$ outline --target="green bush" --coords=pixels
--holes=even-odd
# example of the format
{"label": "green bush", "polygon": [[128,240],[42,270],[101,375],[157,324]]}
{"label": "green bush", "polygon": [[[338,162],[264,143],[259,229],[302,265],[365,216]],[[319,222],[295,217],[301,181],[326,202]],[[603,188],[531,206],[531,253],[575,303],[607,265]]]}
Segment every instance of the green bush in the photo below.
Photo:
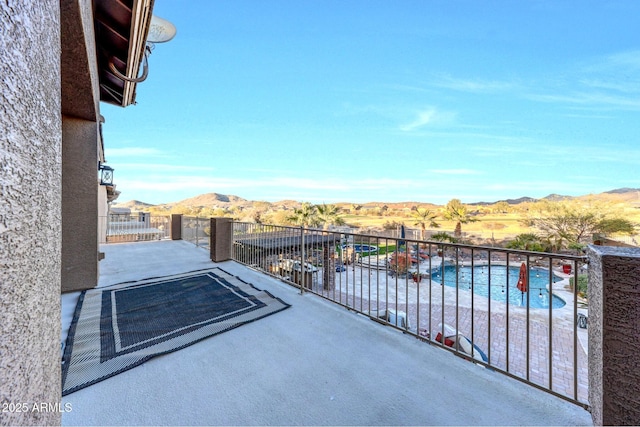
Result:
{"label": "green bush", "polygon": [[[588,284],[588,276],[586,275],[579,275],[578,278],[578,295],[582,297],[586,297],[587,296]],[[572,276],[570,279],[570,284],[572,291],[574,288],[574,284],[575,280]]]}

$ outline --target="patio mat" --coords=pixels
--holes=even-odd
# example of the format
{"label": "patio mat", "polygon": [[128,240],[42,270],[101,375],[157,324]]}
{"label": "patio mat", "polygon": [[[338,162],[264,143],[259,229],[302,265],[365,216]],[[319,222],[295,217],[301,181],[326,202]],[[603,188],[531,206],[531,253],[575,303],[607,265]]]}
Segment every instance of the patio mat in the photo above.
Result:
{"label": "patio mat", "polygon": [[154,357],[181,349],[201,340],[286,309],[289,305],[265,291],[260,290],[219,268],[126,283],[84,291],[80,295],[69,331],[62,362],[62,394],[66,395],[135,367]]}

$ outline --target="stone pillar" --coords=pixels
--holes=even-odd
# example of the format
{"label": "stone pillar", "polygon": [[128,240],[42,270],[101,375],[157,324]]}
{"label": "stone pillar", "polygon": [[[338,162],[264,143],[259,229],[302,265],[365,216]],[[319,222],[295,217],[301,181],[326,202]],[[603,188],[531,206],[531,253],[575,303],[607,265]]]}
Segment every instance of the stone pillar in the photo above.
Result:
{"label": "stone pillar", "polygon": [[181,240],[182,238],[182,214],[171,214],[171,240]]}
{"label": "stone pillar", "polygon": [[640,248],[628,248],[597,246],[589,246],[587,253],[590,259],[588,296],[589,304],[588,326],[589,368],[589,400],[594,425],[640,425]]}
{"label": "stone pillar", "polygon": [[227,261],[232,259],[232,251],[231,251],[233,243],[232,236],[232,219],[230,218],[219,217],[219,218],[210,218],[210,252],[211,260],[215,262]]}

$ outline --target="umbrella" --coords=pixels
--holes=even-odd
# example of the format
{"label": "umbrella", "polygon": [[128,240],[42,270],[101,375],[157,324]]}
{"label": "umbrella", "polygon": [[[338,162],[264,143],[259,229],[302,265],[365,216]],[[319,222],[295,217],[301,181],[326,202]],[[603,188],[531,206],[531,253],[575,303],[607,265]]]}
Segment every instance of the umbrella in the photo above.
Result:
{"label": "umbrella", "polygon": [[[401,225],[400,230],[400,237],[401,239],[405,239],[405,226],[403,225]],[[405,244],[404,240],[400,240],[398,243],[399,246],[401,246]]]}
{"label": "umbrella", "polygon": [[522,295],[522,302],[523,304],[524,293],[527,292],[528,286],[527,267],[525,263],[523,262],[520,267],[519,276],[519,278],[517,284],[517,289],[521,291]]}

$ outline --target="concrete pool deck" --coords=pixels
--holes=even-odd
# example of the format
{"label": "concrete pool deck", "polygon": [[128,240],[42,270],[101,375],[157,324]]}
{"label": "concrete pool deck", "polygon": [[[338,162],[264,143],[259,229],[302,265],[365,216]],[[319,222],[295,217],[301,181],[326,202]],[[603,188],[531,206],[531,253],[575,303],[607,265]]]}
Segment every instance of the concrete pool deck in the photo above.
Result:
{"label": "concrete pool deck", "polygon": [[[388,300],[391,308],[407,313],[411,328],[423,335],[435,336],[440,323],[444,322],[459,329],[463,334],[470,336],[473,329],[473,340],[491,359],[491,364],[523,378],[528,376],[531,381],[547,388],[550,380],[554,391],[586,403],[588,399],[588,347],[587,330],[574,327],[573,294],[566,289],[570,275],[554,271],[562,280],[554,283],[553,293],[565,300],[565,306],[553,309],[551,314],[548,309],[531,309],[528,313],[525,307],[509,305],[508,319],[509,329],[507,334],[507,304],[491,299],[491,316],[488,312],[489,298],[462,289],[457,293],[455,287],[443,286],[435,279],[429,284],[429,279],[425,278],[417,285],[411,280],[389,276],[385,270],[370,270],[367,266],[374,265],[382,266],[384,255],[374,260],[363,259],[361,264],[351,264],[347,270],[338,274],[335,285],[339,295],[329,292],[326,296],[361,311],[386,309]],[[420,272],[430,271],[428,267],[439,268],[443,258],[435,257],[422,263]],[[576,357],[577,375],[573,373],[574,359],[574,330],[576,334]],[[552,332],[550,336],[548,319],[552,319]],[[577,397],[573,391],[577,377]],[[320,283],[315,292],[322,292]],[[498,261],[492,265],[506,265]]]}

